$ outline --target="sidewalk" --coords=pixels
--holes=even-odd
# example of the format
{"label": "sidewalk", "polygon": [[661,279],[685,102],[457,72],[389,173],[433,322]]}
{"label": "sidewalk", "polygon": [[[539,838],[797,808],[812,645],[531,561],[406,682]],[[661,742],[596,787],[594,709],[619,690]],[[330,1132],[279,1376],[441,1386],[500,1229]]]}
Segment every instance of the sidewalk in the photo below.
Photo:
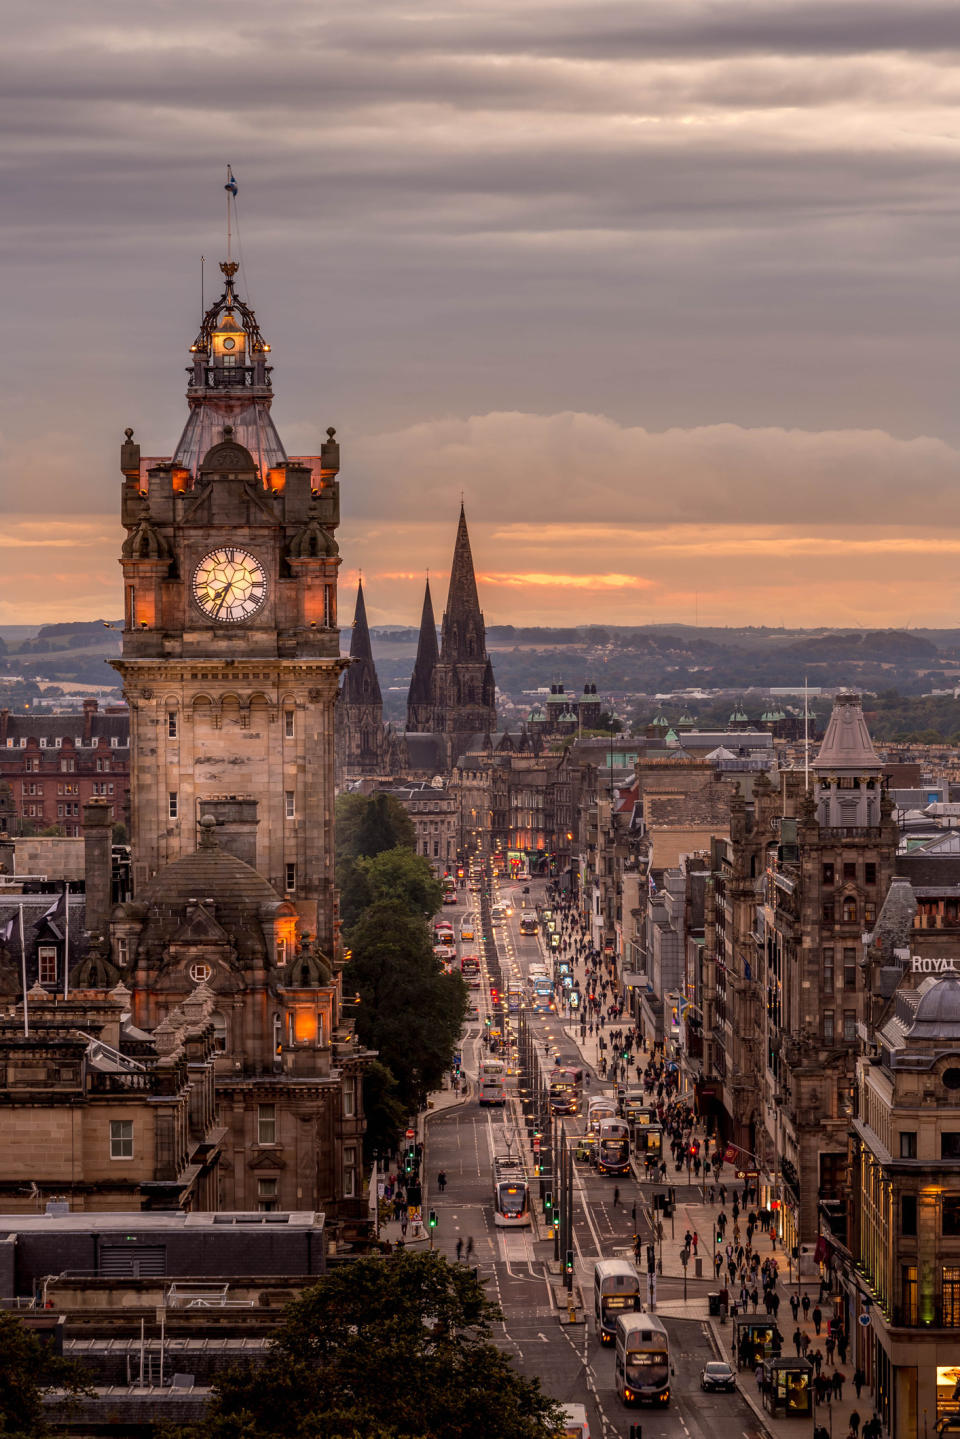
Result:
{"label": "sidewalk", "polygon": [[[419,1233],[414,1233],[414,1226],[408,1223],[406,1237],[403,1236],[401,1222],[393,1219],[381,1222],[379,1226],[379,1239],[394,1245],[403,1238],[405,1247],[429,1246],[430,1234],[427,1225],[427,1216],[431,1205],[429,1176],[423,1171],[421,1177],[422,1191],[421,1212],[425,1222]],[[465,1105],[475,1090],[475,1085],[464,1076],[457,1094],[448,1086],[429,1095],[426,1110],[416,1118],[417,1141],[424,1142],[426,1124],[436,1116],[455,1107]]]}

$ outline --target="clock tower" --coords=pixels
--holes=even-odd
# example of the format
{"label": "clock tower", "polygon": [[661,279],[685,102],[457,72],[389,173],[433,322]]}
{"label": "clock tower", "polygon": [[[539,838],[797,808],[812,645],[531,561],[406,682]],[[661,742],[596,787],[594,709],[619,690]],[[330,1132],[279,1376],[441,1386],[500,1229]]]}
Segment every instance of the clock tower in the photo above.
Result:
{"label": "clock tower", "polygon": [[252,311],[235,292],[236,264],[224,263],[224,291],[206,313],[189,357],[186,425],[171,458],[143,458],[130,430],[121,449],[125,617],[120,671],[131,721],[131,807],[135,894],[163,867],[196,849],[199,820],[214,817],[220,845],[250,864],[298,911],[301,931],[333,954],[334,707],[341,670],[337,613],[339,448],[331,428],[320,455],[288,457],[273,424],[270,351]]}

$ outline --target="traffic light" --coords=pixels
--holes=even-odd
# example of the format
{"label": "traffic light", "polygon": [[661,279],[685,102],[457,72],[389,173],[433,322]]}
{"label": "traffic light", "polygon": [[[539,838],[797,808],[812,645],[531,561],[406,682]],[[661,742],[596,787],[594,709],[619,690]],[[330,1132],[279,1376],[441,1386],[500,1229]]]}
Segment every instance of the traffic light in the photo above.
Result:
{"label": "traffic light", "polygon": [[404,1165],[405,1173],[412,1174],[414,1171],[416,1163],[416,1151],[414,1146],[411,1146],[406,1149],[404,1160]]}
{"label": "traffic light", "polygon": [[716,1228],[715,1243],[717,1247],[723,1247],[723,1231],[718,1227]]}
{"label": "traffic light", "polygon": [[572,1249],[567,1249],[565,1252],[565,1257],[564,1272],[568,1275],[572,1275],[574,1267],[574,1258]]}
{"label": "traffic light", "polygon": [[433,1229],[437,1227],[438,1220],[436,1211],[432,1209],[429,1212],[428,1220],[429,1228]]}
{"label": "traffic light", "polygon": [[548,1189],[545,1193],[544,1198],[544,1211],[545,1217],[548,1221],[552,1219],[553,1203],[553,1198],[552,1191]]}
{"label": "traffic light", "polygon": [[648,1244],[646,1247],[647,1267],[648,1273],[654,1273],[656,1267],[655,1252],[655,1248],[653,1244]]}

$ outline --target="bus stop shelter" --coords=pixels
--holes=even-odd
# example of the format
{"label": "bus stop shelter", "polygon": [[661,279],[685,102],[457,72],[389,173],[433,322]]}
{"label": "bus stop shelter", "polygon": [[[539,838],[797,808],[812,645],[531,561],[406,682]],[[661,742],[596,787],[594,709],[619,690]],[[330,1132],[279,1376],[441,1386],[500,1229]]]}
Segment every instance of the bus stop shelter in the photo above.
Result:
{"label": "bus stop shelter", "polygon": [[765,1409],[774,1417],[792,1418],[811,1417],[813,1410],[813,1364],[804,1358],[781,1357],[764,1361],[763,1372],[762,1399]]}
{"label": "bus stop shelter", "polygon": [[735,1350],[739,1369],[755,1370],[758,1363],[779,1358],[782,1350],[783,1338],[774,1319],[765,1315],[743,1315],[734,1317]]}

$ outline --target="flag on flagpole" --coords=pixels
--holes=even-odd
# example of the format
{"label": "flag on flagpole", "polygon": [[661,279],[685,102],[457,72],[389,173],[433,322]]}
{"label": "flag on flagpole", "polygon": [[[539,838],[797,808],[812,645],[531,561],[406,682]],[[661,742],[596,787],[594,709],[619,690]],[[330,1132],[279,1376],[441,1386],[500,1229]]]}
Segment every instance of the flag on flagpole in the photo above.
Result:
{"label": "flag on flagpole", "polygon": [[0,931],[0,941],[5,945],[11,941],[15,919],[12,914],[7,922]]}
{"label": "flag on flagpole", "polygon": [[238,189],[238,185],[232,172],[232,168],[228,166],[228,182],[224,185],[225,190],[229,191],[233,197],[236,197]]}

